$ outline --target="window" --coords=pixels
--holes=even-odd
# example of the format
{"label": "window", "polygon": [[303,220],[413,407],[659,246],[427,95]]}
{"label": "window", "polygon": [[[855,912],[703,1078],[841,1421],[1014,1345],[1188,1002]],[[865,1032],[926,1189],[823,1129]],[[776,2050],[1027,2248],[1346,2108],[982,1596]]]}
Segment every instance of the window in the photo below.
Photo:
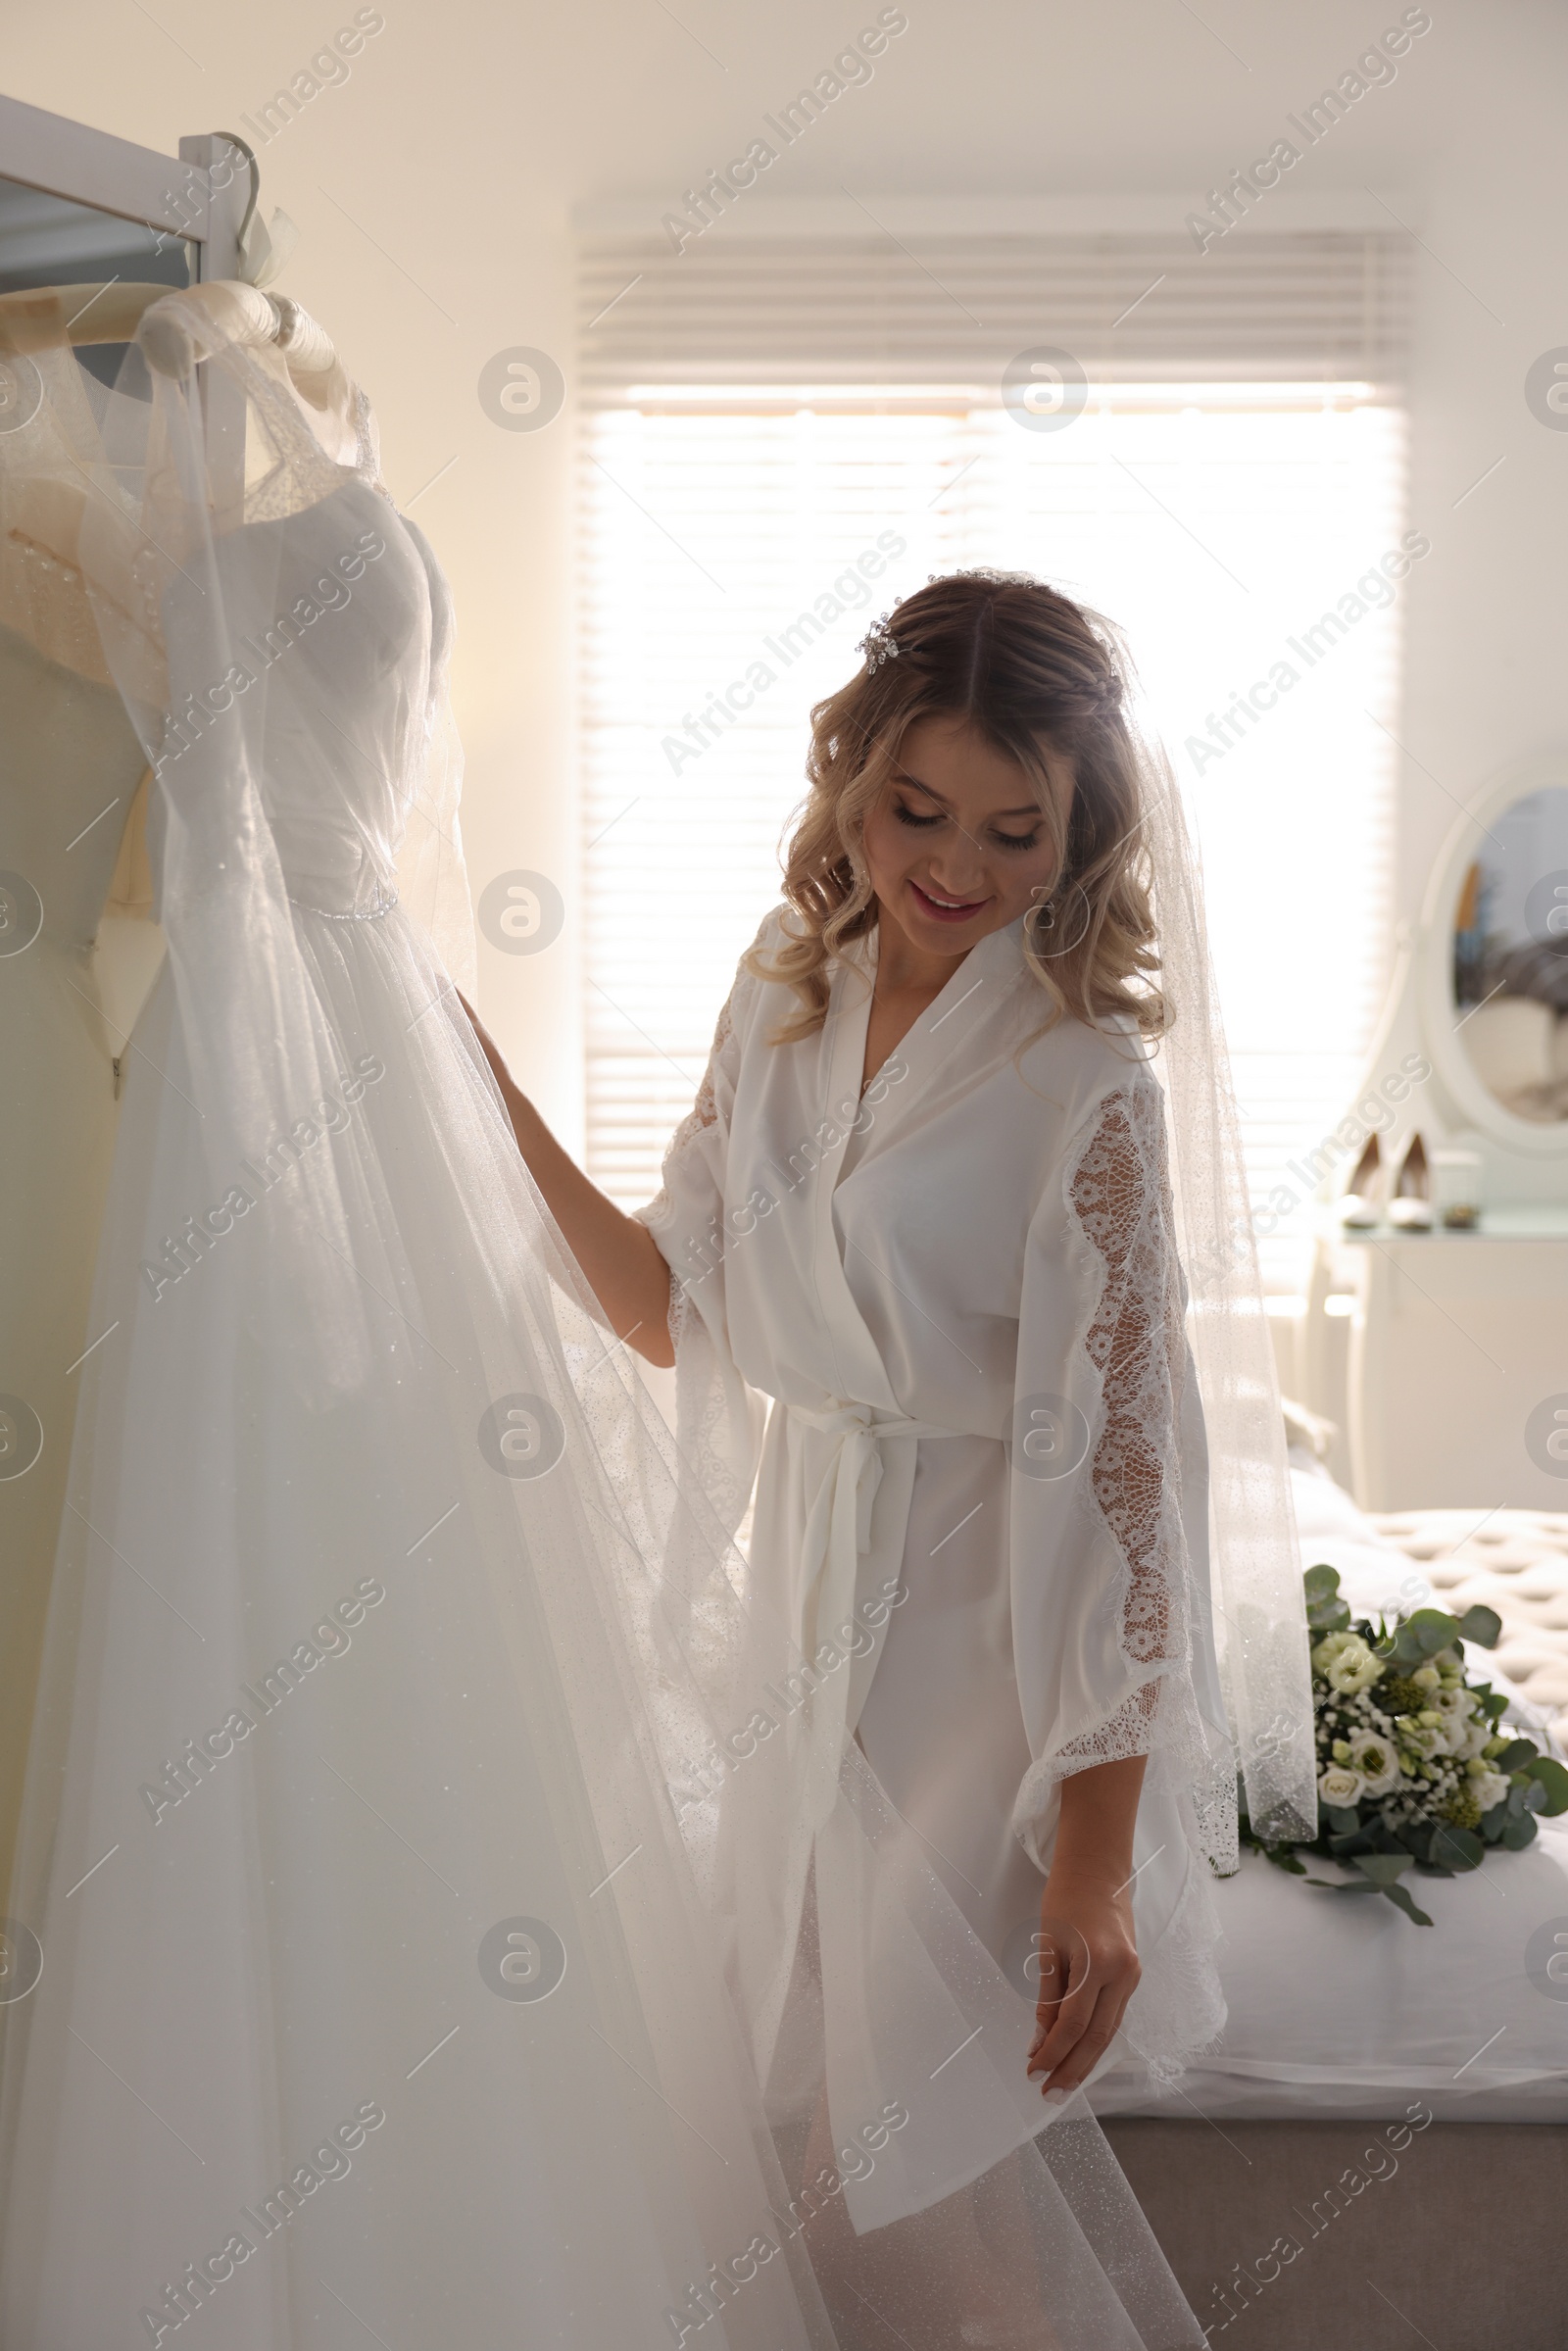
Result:
{"label": "window", "polygon": [[[1257,1204],[1298,1157],[1344,1116],[1385,985],[1399,592],[1379,565],[1403,531],[1401,412],[1371,379],[1100,381],[1068,428],[1024,430],[991,387],[963,381],[677,383],[625,381],[589,413],[582,466],[588,1161],[596,1181],[628,1205],[652,1196],[664,1141],[692,1099],[735,962],[777,895],[779,840],[802,797],[809,706],[853,672],[866,623],[932,572],[972,563],[1034,570],[1122,624],[1179,773],[1204,859],[1210,924]],[[1293,1278],[1305,1207],[1283,1220],[1266,1252],[1276,1282]],[[874,590],[854,567],[868,551],[887,561]]]}

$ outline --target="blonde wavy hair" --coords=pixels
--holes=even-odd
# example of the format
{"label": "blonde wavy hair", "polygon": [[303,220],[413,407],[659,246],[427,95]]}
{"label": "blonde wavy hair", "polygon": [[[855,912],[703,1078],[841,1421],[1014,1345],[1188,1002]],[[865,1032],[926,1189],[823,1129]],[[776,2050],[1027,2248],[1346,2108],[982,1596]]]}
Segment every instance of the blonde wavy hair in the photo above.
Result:
{"label": "blonde wavy hair", "polygon": [[[920,718],[961,716],[1019,763],[1038,797],[1057,861],[1050,898],[1024,917],[1024,955],[1049,1004],[1044,1029],[1070,1013],[1092,1027],[1130,1021],[1147,1040],[1164,1034],[1173,1016],[1159,985],[1142,761],[1126,713],[1128,661],[1111,625],[1030,575],[971,569],[941,576],[905,600],[867,636],[867,662],[851,682],[814,708],[807,770],[810,788],[788,844],[784,868],[785,943],[768,961],[755,949],[747,962],[758,977],[790,985],[801,1007],[769,1040],[789,1043],[820,1028],[828,1005],[833,959],[876,925],[878,911],[863,849],[863,822],[897,767],[904,735]],[[1076,784],[1065,812],[1050,783],[1043,752],[1070,758]]]}

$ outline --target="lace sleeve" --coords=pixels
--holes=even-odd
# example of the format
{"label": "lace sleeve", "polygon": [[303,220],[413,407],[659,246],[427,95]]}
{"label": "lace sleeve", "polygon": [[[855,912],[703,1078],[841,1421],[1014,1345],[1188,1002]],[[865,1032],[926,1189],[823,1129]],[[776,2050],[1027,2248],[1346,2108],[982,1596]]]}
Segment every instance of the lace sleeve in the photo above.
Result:
{"label": "lace sleeve", "polygon": [[1109,1098],[1073,1176],[1069,1195],[1082,1230],[1105,1266],[1104,1289],[1084,1344],[1101,1376],[1106,1418],[1094,1457],[1092,1481],[1097,1501],[1129,1568],[1122,1616],[1123,1646],[1141,1664],[1187,1654],[1177,1559],[1182,1543],[1174,1412],[1186,1356],[1181,1274],[1171,1237],[1172,1209],[1165,1174],[1162,1102],[1153,1087]]}
{"label": "lace sleeve", "polygon": [[1122,1656],[1139,1683],[1108,1720],[1058,1748],[1055,1769],[1063,1774],[1116,1757],[1146,1753],[1154,1742],[1167,1666],[1185,1665],[1190,1655],[1189,1574],[1182,1513],[1178,1412],[1186,1366],[1183,1285],[1173,1238],[1173,1215],[1166,1170],[1162,1101],[1156,1087],[1118,1090],[1103,1102],[1067,1185],[1070,1206],[1098,1266],[1100,1294],[1083,1342],[1102,1397],[1102,1421],[1089,1468],[1094,1508],[1110,1538],[1120,1564],[1116,1632]]}
{"label": "lace sleeve", "polygon": [[1061,1780],[1105,1761],[1148,1755],[1151,1781],[1175,1788],[1195,1845],[1222,1875],[1236,1867],[1235,1755],[1222,1716],[1200,1701],[1199,1642],[1209,1643],[1206,1574],[1207,1495],[1201,1411],[1186,1324],[1187,1298],[1167,1169],[1163,1095],[1153,1081],[1126,1083],[1100,1100],[1068,1153],[1059,1191],[1042,1232],[1064,1238],[1069,1266],[1046,1238],[1020,1331],[1020,1368],[1032,1389],[1059,1388],[1080,1399],[1085,1449],[1075,1470],[1053,1483],[1018,1480],[1012,1528],[1015,1655],[1032,1757],[1014,1811],[1014,1830],[1041,1865]]}

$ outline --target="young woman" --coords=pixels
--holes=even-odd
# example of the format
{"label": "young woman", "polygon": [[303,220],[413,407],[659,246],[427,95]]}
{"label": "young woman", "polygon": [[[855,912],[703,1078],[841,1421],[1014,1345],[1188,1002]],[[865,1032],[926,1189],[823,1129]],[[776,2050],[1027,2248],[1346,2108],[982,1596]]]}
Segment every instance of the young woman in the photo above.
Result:
{"label": "young woman", "polygon": [[[1162,776],[1131,727],[1124,664],[1108,628],[1036,579],[969,572],[931,581],[867,638],[862,671],[813,712],[809,796],[787,853],[785,898],[742,961],[697,1103],[670,1145],[659,1200],[628,1217],[602,1197],[554,1142],[487,1044],[525,1158],[608,1315],[650,1362],[676,1366],[681,1438],[732,1527],[757,1477],[748,1590],[789,1624],[819,1713],[849,1734],[984,1948],[1038,2009],[1014,2056],[1058,2106],[1113,2048],[1170,2069],[1221,2024],[1205,1879],[1233,1864],[1235,1754],[1219,1690],[1208,1579],[1208,1467],[1166,1132],[1199,1138],[1184,1203],[1212,1325],[1225,1325],[1241,1245],[1210,1232],[1227,1188],[1222,1083],[1180,833]],[[1232,1442],[1215,1464],[1220,1518],[1268,1484],[1270,1438]],[[832,2002],[832,1972],[862,1971],[869,2004],[892,1998],[867,1942],[826,1934],[810,1958]],[[1174,1003],[1154,891],[1198,978]],[[1188,1067],[1155,1075],[1185,1022]],[[768,1399],[760,1453],[752,1410]]]}

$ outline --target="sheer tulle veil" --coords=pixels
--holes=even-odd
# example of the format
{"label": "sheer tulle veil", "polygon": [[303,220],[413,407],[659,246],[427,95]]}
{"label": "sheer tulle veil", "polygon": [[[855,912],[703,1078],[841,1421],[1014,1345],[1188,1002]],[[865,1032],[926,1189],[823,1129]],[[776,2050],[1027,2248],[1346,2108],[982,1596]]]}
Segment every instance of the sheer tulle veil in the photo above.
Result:
{"label": "sheer tulle veil", "polygon": [[1138,759],[1160,959],[1160,981],[1174,1018],[1153,1058],[1165,1095],[1170,1167],[1188,1294],[1188,1325],[1203,1404],[1209,1466],[1210,1592],[1221,1680],[1250,1819],[1266,1837],[1311,1837],[1317,1817],[1316,1771],[1304,1607],[1275,1358],[1265,1310],[1230,1065],[1209,950],[1200,871],[1176,775],[1138,685],[1130,652],[1114,627],[1096,619],[1117,653],[1127,688],[1124,714]]}

